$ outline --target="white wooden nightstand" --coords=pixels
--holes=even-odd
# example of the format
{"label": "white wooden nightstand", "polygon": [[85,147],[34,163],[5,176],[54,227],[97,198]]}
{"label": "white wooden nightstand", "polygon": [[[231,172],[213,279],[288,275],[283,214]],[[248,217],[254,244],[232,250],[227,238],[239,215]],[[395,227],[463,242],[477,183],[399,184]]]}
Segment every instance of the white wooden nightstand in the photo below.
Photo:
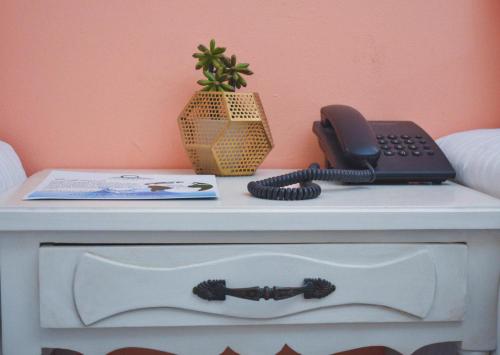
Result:
{"label": "white wooden nightstand", "polygon": [[[497,348],[497,310],[500,274],[500,200],[450,182],[440,185],[346,186],[323,182],[323,192],[317,200],[291,202],[258,200],[245,191],[248,181],[284,172],[261,170],[255,177],[217,178],[221,194],[219,200],[147,201],[23,201],[22,197],[45,177],[48,170],[34,175],[20,188],[0,199],[0,253],[3,355],[39,355],[41,348],[67,348],[89,355],[101,355],[122,347],[141,347],[183,354],[219,354],[228,346],[243,355],[276,354],[286,343],[299,353],[322,355],[370,345],[385,345],[407,355],[427,344],[449,341],[461,342],[464,354],[487,354]],[[296,292],[296,296],[279,300],[249,300],[220,294],[224,292],[258,298],[259,292],[265,298]],[[209,280],[224,280],[217,284],[202,284]],[[256,286],[261,290],[240,290]],[[274,286],[294,289],[275,290]]]}

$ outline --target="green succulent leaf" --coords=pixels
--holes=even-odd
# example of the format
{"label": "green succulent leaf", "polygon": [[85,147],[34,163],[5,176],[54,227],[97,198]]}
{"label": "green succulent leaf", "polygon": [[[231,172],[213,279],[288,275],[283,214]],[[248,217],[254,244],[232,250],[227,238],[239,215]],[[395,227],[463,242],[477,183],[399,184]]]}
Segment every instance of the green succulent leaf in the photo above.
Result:
{"label": "green succulent leaf", "polygon": [[204,86],[211,85],[212,81],[208,80],[199,80],[196,82],[200,85]]}
{"label": "green succulent leaf", "polygon": [[206,61],[200,61],[196,64],[195,69],[197,70],[203,68],[205,65]]}
{"label": "green succulent leaf", "polygon": [[225,56],[221,57],[221,61],[225,66],[224,72],[228,75],[229,79],[228,80],[228,84],[234,88],[240,89],[242,87],[246,87],[247,83],[243,78],[242,75],[252,75],[253,73],[249,68],[249,63],[237,63],[237,59],[235,55],[233,55],[229,58]]}
{"label": "green succulent leaf", "polygon": [[222,47],[217,47],[212,53],[215,55],[219,55],[225,52],[226,48]]}
{"label": "green succulent leaf", "polygon": [[252,75],[254,73],[251,70],[247,69],[239,69],[238,72],[242,74],[248,75]]}
{"label": "green succulent leaf", "polygon": [[212,65],[213,63],[213,66],[217,69],[224,69],[224,66],[222,62],[217,58],[218,59],[214,59]]}
{"label": "green succulent leaf", "polygon": [[225,67],[230,67],[230,59],[225,56],[221,56],[220,60],[221,62],[224,66]]}
{"label": "green succulent leaf", "polygon": [[205,87],[201,91],[234,91],[234,88],[230,85],[227,82],[229,78],[227,74],[225,74],[223,69],[220,69],[213,73],[207,70],[204,70],[203,73],[206,79],[197,81],[198,84]]}
{"label": "green succulent leaf", "polygon": [[252,75],[253,73],[249,68],[249,63],[237,63],[237,58],[234,54],[229,57],[224,55],[226,51],[226,47],[217,47],[215,40],[211,39],[208,47],[201,44],[197,47],[200,52],[191,55],[198,60],[195,66],[197,70],[202,69],[206,79],[198,80],[197,83],[202,86],[202,91],[233,91],[237,88],[246,87],[247,83],[242,75]]}
{"label": "green succulent leaf", "polygon": [[220,87],[221,86],[225,91],[230,91],[230,92],[234,91],[234,88],[230,85],[225,83],[221,83]]}
{"label": "green succulent leaf", "polygon": [[206,78],[212,81],[215,81],[216,80],[214,74],[213,74],[207,70],[204,70],[203,72]]}
{"label": "green succulent leaf", "polygon": [[247,82],[245,80],[242,76],[240,76],[239,75],[238,82],[241,86],[245,87],[247,86]]}
{"label": "green succulent leaf", "polygon": [[213,69],[224,68],[225,66],[221,60],[223,54],[227,49],[223,47],[217,47],[213,38],[210,42],[209,49],[205,46],[200,44],[198,47],[199,53],[194,53],[193,57],[199,60],[195,67],[197,70],[202,68],[205,70],[213,71]]}

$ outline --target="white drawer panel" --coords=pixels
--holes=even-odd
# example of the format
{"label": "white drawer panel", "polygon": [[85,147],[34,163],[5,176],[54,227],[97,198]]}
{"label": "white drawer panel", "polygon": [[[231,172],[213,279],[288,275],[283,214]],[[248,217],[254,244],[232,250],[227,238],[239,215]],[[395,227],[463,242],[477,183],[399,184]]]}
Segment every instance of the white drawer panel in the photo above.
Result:
{"label": "white drawer panel", "polygon": [[[403,321],[454,321],[462,319],[465,305],[465,284],[466,246],[457,244],[446,245],[347,244],[313,244],[305,245],[120,246],[46,246],[40,248],[40,301],[42,326],[50,328],[83,327],[211,325],[246,324],[280,324]],[[269,300],[252,301],[229,296],[223,301],[207,301],[194,294],[193,287],[206,280],[224,279],[228,288],[239,288],[259,286],[301,287],[305,278],[322,278],[337,286],[334,292],[321,299],[306,299],[301,295],[279,301]]]}

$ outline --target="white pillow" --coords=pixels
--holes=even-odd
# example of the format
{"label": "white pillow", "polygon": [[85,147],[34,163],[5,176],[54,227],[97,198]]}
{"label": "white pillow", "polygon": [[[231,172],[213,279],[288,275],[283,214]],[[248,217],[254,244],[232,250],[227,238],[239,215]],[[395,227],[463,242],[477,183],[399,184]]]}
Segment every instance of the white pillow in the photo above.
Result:
{"label": "white pillow", "polygon": [[460,183],[493,196],[500,198],[500,129],[481,129],[456,133],[438,139],[437,143],[446,155],[457,174],[456,181]]}
{"label": "white pillow", "polygon": [[19,158],[13,148],[8,144],[4,142],[0,141],[0,193],[16,185],[22,183],[26,179],[26,175]]}

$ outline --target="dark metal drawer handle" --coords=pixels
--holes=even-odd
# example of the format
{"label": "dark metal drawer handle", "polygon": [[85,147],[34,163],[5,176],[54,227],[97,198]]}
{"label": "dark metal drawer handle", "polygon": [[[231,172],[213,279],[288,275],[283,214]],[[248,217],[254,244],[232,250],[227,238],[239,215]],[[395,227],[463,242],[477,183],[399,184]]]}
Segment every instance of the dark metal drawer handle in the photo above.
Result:
{"label": "dark metal drawer handle", "polygon": [[302,287],[268,287],[230,288],[226,288],[226,280],[209,280],[202,282],[193,288],[193,293],[203,299],[211,301],[222,301],[226,299],[226,295],[251,300],[258,301],[262,298],[266,300],[272,299],[279,300],[290,298],[303,293],[305,299],[321,298],[325,297],[334,292],[336,288],[333,284],[326,280],[319,278],[314,279],[310,278],[305,278]]}

